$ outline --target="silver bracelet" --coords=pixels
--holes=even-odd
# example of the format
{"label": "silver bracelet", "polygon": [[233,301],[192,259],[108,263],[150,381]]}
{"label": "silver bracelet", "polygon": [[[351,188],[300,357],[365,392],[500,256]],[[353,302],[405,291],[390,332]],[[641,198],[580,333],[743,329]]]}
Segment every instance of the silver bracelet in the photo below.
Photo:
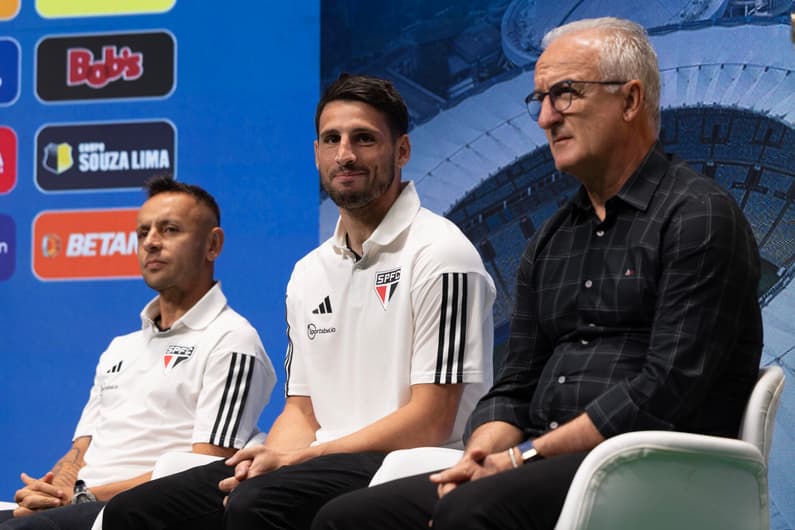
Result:
{"label": "silver bracelet", "polygon": [[510,458],[511,462],[513,468],[518,468],[518,464],[513,450],[513,446],[507,450]]}

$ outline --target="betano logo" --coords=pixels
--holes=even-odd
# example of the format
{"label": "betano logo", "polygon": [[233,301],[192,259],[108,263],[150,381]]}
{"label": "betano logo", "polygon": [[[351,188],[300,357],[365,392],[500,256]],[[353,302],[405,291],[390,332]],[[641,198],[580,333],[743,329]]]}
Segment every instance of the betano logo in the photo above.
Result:
{"label": "betano logo", "polygon": [[41,280],[109,279],[118,278],[139,278],[140,274],[137,258],[137,238],[135,232],[137,209],[120,209],[116,210],[90,210],[46,211],[39,214],[33,224],[32,266],[34,274]]}
{"label": "betano logo", "polygon": [[174,6],[177,0],[116,0],[112,2],[105,0],[36,0],[36,9],[42,17],[49,18],[113,15],[121,15],[155,13],[160,13],[168,11]]}

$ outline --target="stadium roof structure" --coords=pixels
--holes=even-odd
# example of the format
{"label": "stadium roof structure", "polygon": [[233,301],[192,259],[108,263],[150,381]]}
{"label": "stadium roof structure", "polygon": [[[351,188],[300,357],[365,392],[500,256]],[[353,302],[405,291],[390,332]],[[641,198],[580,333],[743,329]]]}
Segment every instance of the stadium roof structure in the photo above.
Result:
{"label": "stadium roof structure", "polygon": [[[695,26],[670,26],[651,31],[653,44],[659,55],[662,83],[661,103],[663,110],[704,107],[754,112],[781,123],[795,131],[795,50],[791,41],[789,23],[749,23],[745,19],[741,24],[722,22],[701,23]],[[456,204],[490,178],[547,143],[544,134],[525,112],[524,98],[533,88],[533,71],[525,71],[515,77],[493,85],[415,127],[411,132],[413,150],[412,159],[402,174],[405,180],[414,180],[425,207],[447,215]],[[786,501],[795,497],[795,481],[793,477],[791,448],[795,446],[795,306],[795,282],[791,282],[766,300],[763,314],[765,325],[763,364],[777,363],[784,367],[790,379],[780,407],[770,469],[772,529],[795,528],[795,504]],[[338,214],[330,200],[321,205],[320,236],[327,236],[333,229]],[[795,273],[795,265],[780,273],[791,278]]]}

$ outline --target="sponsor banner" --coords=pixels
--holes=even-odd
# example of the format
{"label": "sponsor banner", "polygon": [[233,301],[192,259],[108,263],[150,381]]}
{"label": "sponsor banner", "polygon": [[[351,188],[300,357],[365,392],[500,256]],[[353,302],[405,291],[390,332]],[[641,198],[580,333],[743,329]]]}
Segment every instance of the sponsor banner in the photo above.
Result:
{"label": "sponsor banner", "polygon": [[0,194],[4,194],[10,192],[15,186],[17,179],[17,138],[14,130],[8,127],[0,126]]}
{"label": "sponsor banner", "polygon": [[44,102],[105,99],[165,97],[173,91],[175,75],[175,45],[173,36],[166,31],[91,35],[74,35],[43,38],[38,44],[36,52],[36,94]]}
{"label": "sponsor banner", "polygon": [[32,263],[33,274],[41,280],[58,280],[135,278],[140,277],[137,255],[137,244],[136,227],[137,209],[111,209],[107,210],[88,210],[46,211],[39,214],[33,222]]}
{"label": "sponsor banner", "polygon": [[10,20],[15,17],[18,13],[20,9],[21,0],[0,0],[0,21]]}
{"label": "sponsor banner", "polygon": [[36,136],[35,172],[37,185],[43,191],[58,191],[104,189],[140,189],[146,180],[153,176],[166,173],[175,175],[175,130],[172,124],[166,121],[98,123],[74,125],[46,125],[39,130]]}
{"label": "sponsor banner", "polygon": [[4,37],[0,37],[0,106],[10,105],[15,102],[19,95],[20,85],[20,49],[18,44],[15,40]]}
{"label": "sponsor banner", "polygon": [[175,4],[177,0],[116,0],[112,1],[104,0],[36,0],[36,9],[40,16],[47,18],[78,17],[87,16],[122,15],[156,13],[168,12]]}
{"label": "sponsor banner", "polygon": [[12,217],[4,214],[0,214],[0,281],[4,281],[10,278],[13,274],[15,269],[16,253],[16,227]]}

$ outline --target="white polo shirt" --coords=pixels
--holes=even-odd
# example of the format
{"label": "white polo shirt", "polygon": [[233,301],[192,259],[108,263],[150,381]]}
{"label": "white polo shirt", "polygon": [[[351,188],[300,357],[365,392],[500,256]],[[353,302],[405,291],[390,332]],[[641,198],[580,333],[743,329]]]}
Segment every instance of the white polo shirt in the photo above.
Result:
{"label": "white polo shirt", "polygon": [[495,297],[494,285],[473,245],[452,222],[421,207],[413,183],[408,183],[380,225],[363,245],[363,255],[359,261],[347,247],[339,221],[334,236],[296,263],[287,290],[288,347],[286,395],[310,397],[320,429],[316,432],[316,442],[324,442],[350,434],[391,413],[409,401],[411,385],[423,383],[466,383],[452,435],[445,445],[460,446],[464,425],[477,400],[491,386],[493,337],[492,305]]}
{"label": "white polo shirt", "polygon": [[79,476],[90,487],[135,477],[151,470],[158,456],[169,451],[190,451],[193,443],[207,443],[225,447],[241,447],[253,434],[257,421],[275,383],[275,373],[255,329],[229,306],[217,282],[209,292],[166,331],[159,331],[152,320],[159,315],[158,298],[153,299],[141,313],[142,330],[115,338],[99,359],[91,392],[73,437],[92,436],[91,442],[85,456],[86,465],[79,471]]}

